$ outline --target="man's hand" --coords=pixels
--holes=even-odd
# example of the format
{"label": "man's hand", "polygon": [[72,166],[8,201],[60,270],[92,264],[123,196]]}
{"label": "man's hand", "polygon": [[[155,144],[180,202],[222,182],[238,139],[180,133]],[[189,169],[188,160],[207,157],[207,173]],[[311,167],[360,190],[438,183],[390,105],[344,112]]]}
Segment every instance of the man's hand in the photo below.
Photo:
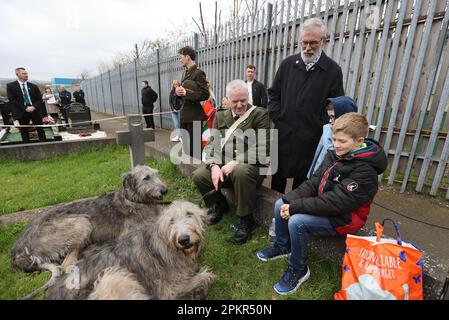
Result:
{"label": "man's hand", "polygon": [[34,111],[35,109],[35,107],[33,106],[28,106],[25,110],[25,111],[30,113]]}
{"label": "man's hand", "polygon": [[46,124],[55,124],[55,123],[54,119],[50,116],[46,116],[48,117],[44,117],[42,120],[43,123]]}
{"label": "man's hand", "polygon": [[175,91],[177,96],[184,96],[186,95],[186,91],[185,88],[181,87],[183,86],[180,86],[176,87]]}
{"label": "man's hand", "polygon": [[282,207],[281,205],[280,214],[283,219],[288,220],[290,217],[289,208],[289,204],[283,204]]}
{"label": "man's hand", "polygon": [[213,165],[211,168],[211,176],[214,187],[216,191],[218,191],[219,183],[224,181],[224,178],[223,173],[219,166],[217,165]]}
{"label": "man's hand", "polygon": [[221,168],[222,173],[226,176],[228,176],[233,170],[238,163],[234,160],[232,160]]}

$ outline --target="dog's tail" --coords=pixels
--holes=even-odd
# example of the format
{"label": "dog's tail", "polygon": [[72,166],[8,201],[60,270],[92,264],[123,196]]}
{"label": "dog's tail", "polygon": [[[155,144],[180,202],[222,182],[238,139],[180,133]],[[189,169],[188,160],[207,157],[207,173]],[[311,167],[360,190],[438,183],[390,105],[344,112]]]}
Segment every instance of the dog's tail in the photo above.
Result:
{"label": "dog's tail", "polygon": [[60,270],[58,265],[49,263],[45,263],[40,265],[40,268],[43,269],[49,270],[52,274],[52,275],[49,281],[43,286],[24,297],[23,300],[30,300],[34,298],[35,296],[53,286],[59,278],[61,274]]}

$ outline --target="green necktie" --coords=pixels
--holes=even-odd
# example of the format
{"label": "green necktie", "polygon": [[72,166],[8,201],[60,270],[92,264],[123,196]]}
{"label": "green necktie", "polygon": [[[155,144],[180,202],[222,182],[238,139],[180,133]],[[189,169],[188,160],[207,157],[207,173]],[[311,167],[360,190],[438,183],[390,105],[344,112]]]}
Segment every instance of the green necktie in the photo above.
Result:
{"label": "green necktie", "polygon": [[25,84],[22,84],[23,89],[24,101],[25,106],[30,106],[32,105],[31,102],[28,92],[25,86]]}

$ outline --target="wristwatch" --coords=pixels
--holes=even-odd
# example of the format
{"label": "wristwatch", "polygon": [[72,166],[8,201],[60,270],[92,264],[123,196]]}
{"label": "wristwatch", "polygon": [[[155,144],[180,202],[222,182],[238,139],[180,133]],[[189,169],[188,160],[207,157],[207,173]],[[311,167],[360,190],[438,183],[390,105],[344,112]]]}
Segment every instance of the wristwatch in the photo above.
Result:
{"label": "wristwatch", "polygon": [[218,164],[215,163],[208,163],[210,164],[206,164],[206,166],[209,170],[210,169],[214,166]]}

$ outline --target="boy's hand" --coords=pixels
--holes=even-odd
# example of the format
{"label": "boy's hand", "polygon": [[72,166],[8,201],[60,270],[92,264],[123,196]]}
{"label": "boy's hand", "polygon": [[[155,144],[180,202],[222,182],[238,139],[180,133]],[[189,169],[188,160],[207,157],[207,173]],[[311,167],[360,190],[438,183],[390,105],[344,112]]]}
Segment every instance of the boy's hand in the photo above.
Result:
{"label": "boy's hand", "polygon": [[281,205],[280,214],[283,219],[288,220],[290,217],[289,208],[289,204],[283,204],[282,207]]}

